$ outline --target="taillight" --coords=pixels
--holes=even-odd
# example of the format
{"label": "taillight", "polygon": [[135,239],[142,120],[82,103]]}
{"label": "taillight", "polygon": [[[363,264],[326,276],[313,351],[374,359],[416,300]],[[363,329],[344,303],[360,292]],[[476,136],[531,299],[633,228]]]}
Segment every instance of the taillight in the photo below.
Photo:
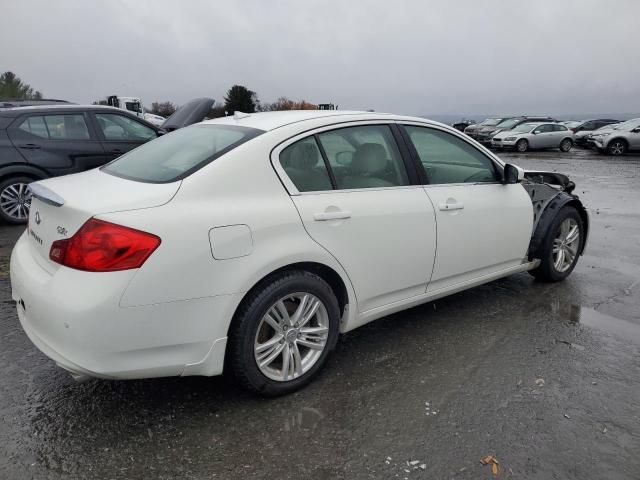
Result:
{"label": "taillight", "polygon": [[68,267],[81,270],[97,272],[117,271],[138,268],[142,266],[146,260],[161,243],[160,238],[152,234],[104,221],[91,218],[71,237],[67,239],[54,241],[50,250],[50,259],[55,262]]}

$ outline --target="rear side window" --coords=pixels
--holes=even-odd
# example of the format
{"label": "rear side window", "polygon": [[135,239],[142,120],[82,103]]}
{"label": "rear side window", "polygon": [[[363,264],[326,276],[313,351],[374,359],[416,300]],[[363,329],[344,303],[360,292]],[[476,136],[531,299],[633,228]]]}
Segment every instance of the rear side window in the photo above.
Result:
{"label": "rear side window", "polygon": [[27,118],[18,126],[19,130],[23,131],[42,138],[54,140],[88,140],[90,136],[83,114],[63,114],[61,115],[55,115],[33,116]]}
{"label": "rear side window", "polygon": [[417,153],[430,184],[443,184],[489,182],[494,182],[498,180],[493,162],[485,155],[472,145],[452,134],[439,130],[425,127],[405,126],[406,131]]}
{"label": "rear side window", "polygon": [[32,116],[25,119],[19,126],[19,130],[30,134],[38,137],[48,139],[49,135],[44,120],[43,116]]}
{"label": "rear side window", "polygon": [[329,174],[327,170],[314,137],[308,137],[289,146],[282,151],[280,155],[280,163],[289,178],[300,192],[319,191],[331,190],[332,186]]}
{"label": "rear side window", "polygon": [[262,130],[232,125],[210,125],[196,125],[181,129],[144,144],[104,166],[102,170],[107,173],[132,180],[150,183],[167,183],[179,180],[186,177],[212,161],[264,132]]}
{"label": "rear side window", "polygon": [[567,127],[563,125],[558,124],[554,124],[553,127],[555,131],[567,131]]}

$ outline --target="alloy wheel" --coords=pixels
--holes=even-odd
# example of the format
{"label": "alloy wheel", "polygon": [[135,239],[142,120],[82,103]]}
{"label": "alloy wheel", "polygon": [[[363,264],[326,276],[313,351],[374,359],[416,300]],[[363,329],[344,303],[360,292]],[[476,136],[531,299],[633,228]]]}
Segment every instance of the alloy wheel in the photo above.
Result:
{"label": "alloy wheel", "polygon": [[31,201],[31,192],[27,184],[21,182],[8,185],[0,192],[0,207],[7,216],[18,221],[23,221],[28,218]]}
{"label": "alloy wheel", "polygon": [[329,333],[329,317],[325,306],[322,301],[312,294],[304,292],[298,292],[286,296],[280,299],[271,306],[263,316],[257,330],[254,342],[254,357],[258,367],[265,376],[276,381],[286,382],[300,377],[310,370],[320,358],[326,347]]}
{"label": "alloy wheel", "polygon": [[552,253],[553,257],[554,267],[558,272],[562,273],[566,271],[571,267],[578,252],[580,237],[580,228],[577,222],[574,218],[566,218],[561,224],[556,238],[554,239]]}
{"label": "alloy wheel", "polygon": [[625,152],[625,147],[623,143],[618,141],[616,142],[615,142],[610,146],[610,150],[611,154],[616,155],[621,155]]}

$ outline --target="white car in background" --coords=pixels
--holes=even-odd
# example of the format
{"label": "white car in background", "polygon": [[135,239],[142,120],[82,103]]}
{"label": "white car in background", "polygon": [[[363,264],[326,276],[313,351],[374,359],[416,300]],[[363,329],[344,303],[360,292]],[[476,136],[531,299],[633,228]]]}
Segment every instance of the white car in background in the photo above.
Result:
{"label": "white car in background", "polygon": [[573,145],[573,133],[564,125],[558,123],[542,122],[535,123],[525,123],[518,126],[511,130],[502,132],[492,138],[492,147],[499,149],[511,149],[522,153],[529,150],[558,148],[561,152],[566,152],[570,151]]}
{"label": "white car in background", "polygon": [[611,155],[618,156],[623,155],[630,151],[640,151],[640,118],[636,118],[615,125],[608,129],[604,129],[594,132],[590,139],[598,150],[602,153],[607,153]]}
{"label": "white car in background", "polygon": [[321,369],[340,334],[392,313],[519,272],[528,271],[540,280],[559,281],[569,276],[585,247],[589,224],[587,212],[572,191],[575,185],[562,175],[548,172],[527,172],[508,164],[451,127],[419,118],[365,112],[291,111],[234,115],[183,128],[145,144],[98,169],[34,183],[28,228],[18,241],[11,255],[11,283],[21,325],[36,346],[78,379],[89,377],[120,379],[167,376],[217,375],[229,368],[244,387],[265,395],[284,394],[305,385]]}

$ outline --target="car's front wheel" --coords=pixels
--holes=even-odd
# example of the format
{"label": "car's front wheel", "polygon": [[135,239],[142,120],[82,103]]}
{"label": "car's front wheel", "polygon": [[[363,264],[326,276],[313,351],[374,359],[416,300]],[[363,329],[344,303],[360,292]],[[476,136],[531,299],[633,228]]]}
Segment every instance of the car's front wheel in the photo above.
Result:
{"label": "car's front wheel", "polygon": [[289,393],[305,385],[319,372],[337,341],[339,325],[339,305],[331,288],[321,277],[306,271],[290,271],[276,275],[246,298],[232,324],[227,362],[236,378],[243,387],[263,395],[274,396]]}
{"label": "car's front wheel", "polygon": [[584,223],[578,211],[573,206],[565,206],[560,210],[551,224],[541,245],[537,256],[540,260],[540,265],[529,273],[541,281],[556,282],[565,279],[574,269],[581,251],[584,240]]}
{"label": "car's front wheel", "polygon": [[616,156],[620,156],[625,154],[627,150],[627,143],[623,140],[612,140],[607,147],[607,152],[611,155]]}
{"label": "car's front wheel", "polygon": [[32,178],[21,176],[7,178],[0,182],[0,219],[7,223],[14,224],[22,224],[27,222],[31,203],[31,194],[28,188],[28,184],[34,181]]}
{"label": "car's front wheel", "polygon": [[516,149],[518,152],[523,153],[527,151],[529,147],[529,142],[525,139],[520,139],[516,144]]}

